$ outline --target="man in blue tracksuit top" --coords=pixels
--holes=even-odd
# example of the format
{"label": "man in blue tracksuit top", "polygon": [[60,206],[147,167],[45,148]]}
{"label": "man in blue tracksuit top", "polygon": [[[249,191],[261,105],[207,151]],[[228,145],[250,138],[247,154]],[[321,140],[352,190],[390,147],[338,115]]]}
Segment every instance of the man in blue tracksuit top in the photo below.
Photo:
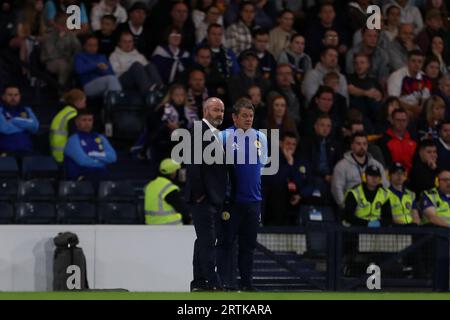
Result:
{"label": "man in blue tracksuit top", "polygon": [[75,120],[76,132],[70,136],[64,150],[64,163],[67,177],[70,179],[86,179],[94,181],[102,180],[107,172],[107,165],[116,161],[117,157],[115,151],[105,136],[92,131],[94,118],[92,112],[86,109],[79,111]]}
{"label": "man in blue tracksuit top", "polygon": [[33,147],[31,134],[37,133],[39,127],[39,123],[31,108],[22,105],[20,91],[18,87],[13,85],[5,85],[2,96],[2,102],[0,105],[0,154],[3,153],[20,156],[32,152]]}
{"label": "man in blue tracksuit top", "polygon": [[226,153],[227,163],[232,160],[234,169],[230,194],[231,204],[229,211],[224,211],[222,215],[223,232],[219,235],[218,244],[218,270],[225,288],[233,288],[233,243],[238,235],[238,264],[240,275],[240,291],[254,291],[252,283],[253,256],[256,245],[257,231],[260,223],[261,211],[261,172],[266,162],[267,152],[267,139],[264,134],[252,128],[254,113],[254,107],[249,99],[243,98],[237,101],[233,108],[233,119],[234,125],[221,133],[221,138]]}

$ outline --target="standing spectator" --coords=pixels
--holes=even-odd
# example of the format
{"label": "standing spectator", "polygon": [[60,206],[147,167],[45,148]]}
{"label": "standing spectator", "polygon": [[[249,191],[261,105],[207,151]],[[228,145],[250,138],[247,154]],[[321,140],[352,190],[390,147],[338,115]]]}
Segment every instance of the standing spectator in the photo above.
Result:
{"label": "standing spectator", "polygon": [[100,30],[101,26],[101,18],[105,15],[111,15],[115,16],[117,20],[117,24],[125,23],[127,21],[128,17],[127,13],[124,7],[121,6],[119,0],[101,0],[97,5],[92,8],[91,13],[91,26],[94,31]]}
{"label": "standing spectator", "polygon": [[57,22],[57,16],[61,14],[67,14],[67,8],[72,5],[77,5],[80,9],[80,14],[81,14],[80,18],[81,26],[80,30],[75,30],[72,32],[79,33],[85,33],[89,32],[89,22],[86,8],[85,4],[81,1],[75,0],[51,0],[46,2],[44,8],[44,13],[45,19],[47,26],[51,28],[54,27]]}
{"label": "standing spectator", "polygon": [[389,4],[388,4],[383,7],[383,11],[386,12],[386,9],[391,5],[395,5],[400,9],[401,17],[401,22],[404,23],[412,24],[415,34],[419,33],[423,27],[423,21],[421,13],[419,9],[415,5],[411,3],[413,1],[407,0],[391,0]]}
{"label": "standing spectator", "polygon": [[[195,10],[193,12],[193,17],[196,30],[196,43],[199,43],[203,41],[207,35],[207,30],[210,24],[218,24],[223,25],[223,17],[218,7],[214,5],[211,5],[205,8],[204,17],[198,22],[196,22],[194,14]],[[222,43],[225,44],[225,39],[224,37]]]}
{"label": "standing spectator", "polygon": [[286,9],[280,12],[279,12],[277,21],[278,25],[270,31],[269,36],[269,51],[271,52],[275,59],[278,59],[279,55],[282,51],[288,47],[291,36],[296,32],[293,28],[294,22],[294,13],[291,11]]}
{"label": "standing spectator", "polygon": [[446,107],[446,119],[450,121],[450,74],[447,74],[442,77],[439,82],[439,90],[438,95],[444,100]]}
{"label": "standing spectator", "polygon": [[276,95],[269,100],[268,106],[267,117],[266,121],[261,124],[259,128],[270,129],[276,129],[280,130],[280,136],[285,132],[291,132],[298,136],[298,133],[295,124],[288,111],[286,100],[282,95]]}
{"label": "standing spectator", "polygon": [[178,80],[181,74],[186,70],[190,63],[190,54],[184,48],[180,47],[182,40],[182,35],[179,29],[175,27],[169,27],[165,32],[164,43],[156,48],[151,60],[156,66],[165,85],[169,85]]}
{"label": "standing spectator", "polygon": [[87,180],[100,181],[106,177],[107,171],[107,165],[114,163],[117,159],[116,152],[110,144],[106,137],[93,131],[94,117],[92,113],[87,108],[79,111],[75,120],[76,132],[70,136],[65,147],[64,154],[64,164],[67,176],[70,180]]}
{"label": "standing spectator", "polygon": [[259,61],[254,51],[249,49],[241,52],[239,56],[239,60],[241,68],[240,72],[237,76],[231,77],[228,81],[228,90],[230,98],[230,102],[234,104],[239,98],[246,96],[248,88],[253,85],[257,85],[261,90],[264,97],[269,89],[270,84],[269,80],[266,79],[259,73],[258,66]]}
{"label": "standing spectator", "polygon": [[295,34],[291,36],[289,47],[281,52],[277,63],[286,63],[290,64],[293,70],[295,82],[299,87],[304,76],[312,67],[312,62],[310,56],[304,53],[305,43],[305,38],[301,35]]}
{"label": "standing spectator", "polygon": [[412,191],[419,195],[425,190],[433,188],[435,183],[435,179],[437,172],[437,158],[438,158],[436,145],[433,140],[429,139],[425,139],[419,143],[418,150],[414,156],[413,165],[409,175],[409,186]]}
{"label": "standing spectator", "polygon": [[253,44],[252,49],[256,52],[259,62],[259,69],[265,79],[270,79],[274,77],[277,64],[275,59],[272,54],[268,51],[269,41],[269,33],[266,29],[260,28],[254,31],[253,36]]}
{"label": "standing spectator", "polygon": [[438,169],[443,169],[450,170],[450,121],[447,120],[442,122],[439,126],[439,135],[437,141],[434,142],[437,146],[437,151],[438,155],[437,164]]}
{"label": "standing spectator", "polygon": [[256,5],[252,2],[248,1],[249,2],[245,1],[240,3],[239,12],[240,12],[238,21],[227,28],[225,35],[226,37],[227,47],[231,49],[238,56],[243,51],[250,48],[252,43],[252,30],[254,27],[254,22],[256,9]]}
{"label": "standing spectator", "polygon": [[187,103],[189,107],[190,107],[196,111],[199,118],[201,118],[202,114],[202,110],[204,102],[209,98],[209,94],[207,89],[205,85],[205,73],[198,69],[194,69],[189,72],[188,78]]}
{"label": "standing spectator", "polygon": [[107,56],[108,58],[115,49],[118,41],[118,37],[117,26],[116,21],[118,20],[112,15],[106,15],[101,18],[101,26],[100,30],[94,32],[94,34],[97,38],[99,42],[99,46],[98,53]]}
{"label": "standing spectator", "polygon": [[345,200],[344,196],[346,192],[355,186],[361,183],[363,175],[367,167],[377,167],[382,176],[383,185],[387,187],[387,182],[382,164],[377,161],[367,152],[368,144],[367,134],[361,132],[357,132],[352,136],[351,143],[351,151],[346,152],[342,160],[338,162],[334,168],[332,178],[332,192],[334,199],[339,206],[343,208]]}
{"label": "standing spectator", "polygon": [[388,87],[387,89],[389,96],[399,97],[400,105],[407,110],[411,117],[413,119],[417,118],[422,109],[422,102],[430,96],[431,90],[431,80],[421,71],[424,63],[424,56],[419,50],[413,50],[408,53],[408,60],[407,65],[399,69],[390,75],[388,82]]}
{"label": "standing spectator", "polygon": [[395,163],[399,163],[404,167],[407,172],[411,171],[413,159],[417,145],[415,141],[411,138],[410,134],[407,130],[408,124],[408,115],[405,109],[401,108],[392,111],[392,127],[388,129],[379,141],[379,145],[383,152],[384,158],[388,167]]}
{"label": "standing spectator", "polygon": [[401,23],[401,13],[400,9],[396,6],[392,4],[390,4],[387,8],[385,12],[386,22],[384,25],[384,30],[386,34],[391,42],[395,40],[398,35],[400,23]]}
{"label": "standing spectator", "polygon": [[316,93],[319,86],[323,84],[323,78],[326,73],[332,72],[336,72],[339,76],[340,80],[339,81],[340,84],[338,92],[339,93],[346,98],[348,104],[349,99],[348,92],[348,87],[346,79],[344,75],[339,72],[338,61],[338,55],[337,48],[329,47],[325,48],[321,54],[320,62],[316,64],[315,68],[306,73],[304,80],[302,83],[302,92],[305,97],[308,104]]}
{"label": "standing spectator", "polygon": [[437,139],[439,134],[438,130],[439,124],[445,120],[445,104],[442,98],[438,96],[432,96],[424,102],[424,108],[422,113],[417,127],[418,131],[419,140],[428,139]]}
{"label": "standing spectator", "polygon": [[126,32],[122,33],[117,47],[110,57],[110,62],[115,73],[124,88],[132,89],[137,88],[142,93],[146,93],[153,87],[161,85],[162,81],[156,67],[134,48],[134,43],[132,35],[129,33]]}
{"label": "standing spectator", "polygon": [[2,94],[2,102],[0,105],[0,153],[5,153],[18,156],[24,155],[33,151],[32,134],[36,134],[40,125],[30,106],[24,106],[21,102],[21,94],[18,86],[7,84],[4,87]]}
{"label": "standing spectator", "polygon": [[81,45],[75,34],[67,29],[66,23],[67,15],[65,14],[58,14],[56,18],[53,30],[45,36],[42,45],[41,60],[49,71],[57,75],[59,85],[63,88],[67,87],[72,70],[72,65],[73,59],[76,53],[81,50]]}
{"label": "standing spectator", "polygon": [[396,39],[392,42],[387,51],[389,55],[390,68],[395,71],[403,67],[407,63],[408,59],[408,53],[412,50],[416,50],[420,48],[415,44],[414,38],[413,25],[411,24],[402,23],[399,28],[399,33]]}
{"label": "standing spectator", "polygon": [[102,96],[109,91],[121,91],[122,87],[117,77],[114,73],[107,57],[104,55],[97,53],[98,49],[98,40],[94,35],[90,35],[85,38],[83,47],[84,51],[75,55],[74,60],[74,70],[78,77],[85,92],[88,97]]}

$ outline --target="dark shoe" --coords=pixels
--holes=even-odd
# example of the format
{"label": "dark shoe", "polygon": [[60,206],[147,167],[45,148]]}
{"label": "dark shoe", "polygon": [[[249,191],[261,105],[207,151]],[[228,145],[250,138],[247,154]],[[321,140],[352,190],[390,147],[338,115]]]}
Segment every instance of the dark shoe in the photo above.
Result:
{"label": "dark shoe", "polygon": [[197,282],[192,281],[190,285],[190,291],[193,292],[203,292],[208,290],[207,284],[204,282],[203,281],[199,282],[195,281]]}
{"label": "dark shoe", "polygon": [[244,292],[257,292],[260,291],[255,288],[256,287],[250,286],[244,286],[242,287],[241,287],[239,291]]}

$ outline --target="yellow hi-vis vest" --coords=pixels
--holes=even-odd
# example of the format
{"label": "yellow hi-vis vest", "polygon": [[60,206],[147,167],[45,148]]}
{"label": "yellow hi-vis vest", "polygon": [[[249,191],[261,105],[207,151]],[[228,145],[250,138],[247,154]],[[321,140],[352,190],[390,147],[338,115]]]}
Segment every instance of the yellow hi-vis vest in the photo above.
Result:
{"label": "yellow hi-vis vest", "polygon": [[382,187],[379,188],[374,199],[372,203],[368,202],[365,196],[362,184],[361,184],[347,191],[346,197],[350,193],[352,193],[356,199],[357,205],[355,216],[359,218],[364,220],[371,221],[379,220],[381,216],[381,208],[388,200],[388,191]]}
{"label": "yellow hi-vis vest", "polygon": [[[450,224],[450,207],[449,203],[443,200],[442,199],[439,193],[437,188],[433,188],[433,189],[425,191],[424,193],[430,200],[435,208],[437,216],[446,221],[449,226]],[[423,223],[425,224],[430,223],[424,214],[423,219]]]}
{"label": "yellow hi-vis vest", "polygon": [[54,117],[51,123],[50,130],[50,145],[53,157],[58,163],[62,163],[64,158],[64,149],[68,139],[68,122],[77,116],[77,109],[71,106],[66,106]]}
{"label": "yellow hi-vis vest", "polygon": [[167,178],[159,176],[148,184],[145,188],[145,220],[146,224],[159,225],[165,224],[168,225],[182,225],[182,215],[176,212],[174,208],[170,204],[165,201],[165,197],[171,192],[175,190],[180,191],[179,187],[174,184]]}
{"label": "yellow hi-vis vest", "polygon": [[390,190],[388,190],[388,195],[390,202],[392,215],[394,223],[399,224],[408,224],[413,222],[412,213],[412,205],[415,199],[415,193],[407,189],[403,194],[401,199],[393,192]]}

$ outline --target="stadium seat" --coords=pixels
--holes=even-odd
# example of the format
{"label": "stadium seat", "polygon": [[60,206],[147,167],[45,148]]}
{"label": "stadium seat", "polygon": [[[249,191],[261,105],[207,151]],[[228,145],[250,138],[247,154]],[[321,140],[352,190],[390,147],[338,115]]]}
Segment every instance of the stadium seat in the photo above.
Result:
{"label": "stadium seat", "polygon": [[139,217],[136,205],[131,203],[122,203],[113,202],[109,203],[99,203],[98,210],[99,222],[102,224],[141,224],[143,220]]}
{"label": "stadium seat", "polygon": [[0,202],[0,224],[10,224],[14,223],[15,217],[14,207],[11,203],[7,202]]}
{"label": "stadium seat", "polygon": [[136,193],[133,184],[129,181],[104,181],[100,183],[98,197],[99,201],[104,202],[136,202]]}
{"label": "stadium seat", "polygon": [[51,201],[55,199],[56,195],[55,189],[52,181],[48,180],[41,180],[33,179],[35,180],[22,181],[19,183],[18,194],[20,199],[24,201]]}
{"label": "stadium seat", "polygon": [[20,224],[56,224],[56,209],[54,204],[50,202],[22,202],[17,204],[16,218],[16,222]]}
{"label": "stadium seat", "polygon": [[95,192],[94,187],[91,182],[87,181],[61,181],[59,185],[59,199],[62,201],[87,201],[95,199]]}
{"label": "stadium seat", "polygon": [[25,179],[42,178],[48,178],[57,179],[59,170],[54,158],[50,156],[29,156],[23,158],[22,170],[22,174]]}
{"label": "stadium seat", "polygon": [[57,211],[57,219],[58,223],[63,224],[93,224],[97,223],[96,206],[91,202],[70,202],[66,203],[59,203]]}
{"label": "stadium seat", "polygon": [[15,179],[4,179],[0,180],[0,201],[14,201],[17,199],[18,193],[18,181]]}
{"label": "stadium seat", "polygon": [[0,178],[12,178],[17,177],[19,172],[19,168],[16,159],[13,157],[0,157]]}

